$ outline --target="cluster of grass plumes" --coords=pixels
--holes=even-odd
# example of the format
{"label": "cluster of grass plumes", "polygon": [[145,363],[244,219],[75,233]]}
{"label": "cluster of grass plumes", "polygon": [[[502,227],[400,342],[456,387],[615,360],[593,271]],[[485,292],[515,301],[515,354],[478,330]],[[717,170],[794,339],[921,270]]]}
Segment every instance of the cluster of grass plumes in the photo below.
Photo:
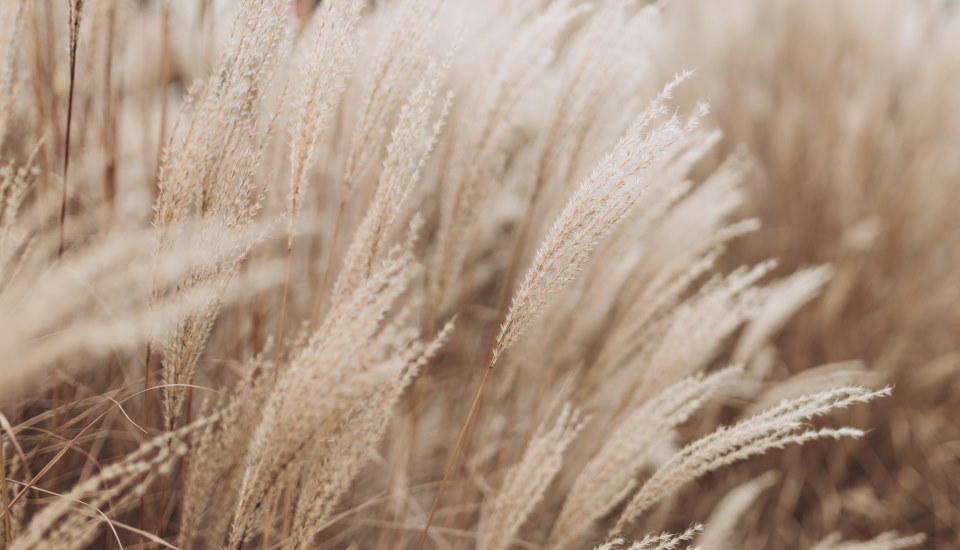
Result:
{"label": "cluster of grass plumes", "polygon": [[[954,219],[960,200],[955,192],[960,172],[955,152],[960,133],[959,105],[952,91],[960,82],[960,19],[955,2],[828,2],[774,2],[735,2],[733,7],[702,1],[673,3],[667,36],[672,43],[664,59],[698,67],[698,77],[688,89],[691,101],[709,96],[717,125],[726,133],[719,150],[745,150],[756,165],[748,184],[747,211],[761,219],[764,230],[744,237],[731,249],[730,264],[776,256],[786,271],[805,265],[829,263],[834,271],[815,302],[798,313],[767,356],[763,371],[776,378],[803,374],[818,365],[862,359],[870,377],[895,385],[897,391],[871,412],[871,433],[859,442],[786,452],[782,459],[804,473],[786,480],[786,491],[765,491],[756,502],[760,522],[778,527],[748,537],[748,546],[776,546],[798,540],[813,544],[816,533],[840,532],[845,537],[874,538],[870,525],[928,533],[930,548],[959,545],[960,504],[955,447],[960,434],[957,384],[960,316],[956,275],[960,269],[960,230]],[[730,469],[721,484],[730,488],[755,476],[756,471]],[[828,478],[810,469],[829,464]]]}
{"label": "cluster of grass plumes", "polygon": [[[896,549],[956,540],[955,486],[933,487],[899,474],[915,463],[895,452],[919,440],[920,472],[956,473],[948,444],[953,395],[938,386],[953,378],[954,266],[915,248],[929,239],[952,242],[950,180],[960,168],[948,153],[960,142],[956,105],[933,77],[952,83],[958,63],[946,53],[960,23],[948,7],[886,1],[851,47],[843,41],[854,10],[737,1],[722,10],[702,2],[393,0],[79,1],[64,3],[11,0],[0,5],[0,487],[0,548],[456,548],[647,549],[767,547]],[[849,54],[884,60],[891,28],[903,35],[892,70],[827,79],[822,72]],[[863,512],[909,496],[929,507],[897,518]],[[909,201],[883,186],[876,197],[866,185],[912,177]],[[756,28],[770,34],[780,59],[744,39]],[[807,60],[804,43],[816,37],[829,56]],[[930,428],[908,415],[929,396]],[[802,444],[804,456],[829,455],[828,468],[795,454]],[[905,377],[904,364],[924,367],[919,381]],[[818,83],[817,92],[789,87],[793,80]]]}

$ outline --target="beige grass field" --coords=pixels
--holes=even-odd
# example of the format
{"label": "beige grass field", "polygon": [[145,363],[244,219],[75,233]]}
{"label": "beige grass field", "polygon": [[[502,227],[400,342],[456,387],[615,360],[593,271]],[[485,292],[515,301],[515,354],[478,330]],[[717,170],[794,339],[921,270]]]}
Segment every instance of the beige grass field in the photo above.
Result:
{"label": "beige grass field", "polygon": [[960,5],[929,0],[0,0],[0,550],[120,549],[607,550],[755,549],[880,550],[960,546]]}

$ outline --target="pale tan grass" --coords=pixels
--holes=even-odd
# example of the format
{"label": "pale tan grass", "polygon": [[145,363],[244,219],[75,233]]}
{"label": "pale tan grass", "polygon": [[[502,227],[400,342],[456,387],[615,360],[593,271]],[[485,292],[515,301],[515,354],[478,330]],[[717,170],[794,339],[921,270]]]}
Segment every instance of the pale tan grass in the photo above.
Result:
{"label": "pale tan grass", "polygon": [[957,11],[940,3],[891,0],[727,2],[385,0],[19,1],[0,3],[0,398],[4,448],[0,548],[363,548],[680,550],[701,544],[741,548],[893,548],[956,543],[956,351],[956,200],[950,190],[958,174]]}

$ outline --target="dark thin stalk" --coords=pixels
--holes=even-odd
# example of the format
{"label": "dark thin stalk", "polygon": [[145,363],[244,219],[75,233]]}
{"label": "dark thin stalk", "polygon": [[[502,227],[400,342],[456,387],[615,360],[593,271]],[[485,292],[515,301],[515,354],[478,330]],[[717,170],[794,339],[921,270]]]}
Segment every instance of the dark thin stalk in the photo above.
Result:
{"label": "dark thin stalk", "polygon": [[283,352],[286,311],[288,299],[289,285],[292,266],[293,235],[291,231],[288,241],[285,258],[284,283],[281,293],[278,324],[276,338],[275,366],[273,376],[273,382],[276,383],[279,371]]}
{"label": "dark thin stalk", "polygon": [[111,222],[115,209],[117,168],[116,136],[118,127],[114,109],[114,102],[119,100],[119,93],[115,96],[113,92],[113,61],[115,26],[115,6],[110,6],[108,14],[108,29],[104,63],[105,67],[103,78],[104,102],[102,128],[102,146],[105,152],[103,171],[103,193],[109,210],[108,217]]}
{"label": "dark thin stalk", "polygon": [[[151,388],[151,366],[152,345],[148,340],[146,347],[144,367],[144,382],[142,410],[142,426],[149,426],[149,391]],[[145,531],[146,502],[145,495],[141,493],[139,505],[139,522],[138,526],[141,531]],[[139,542],[139,548],[142,550],[145,548],[145,538],[141,536]],[[145,477],[141,474],[141,484],[145,482]],[[143,440],[147,439],[144,436]]]}
{"label": "dark thin stalk", "polygon": [[13,541],[13,533],[9,510],[10,510],[9,496],[6,475],[6,461],[4,449],[2,433],[0,433],[0,492],[2,492],[2,502],[4,514],[4,527],[6,535],[7,546],[11,545]]}
{"label": "dark thin stalk", "polygon": [[63,176],[59,222],[59,238],[58,257],[62,257],[65,248],[64,233],[67,211],[67,192],[73,106],[74,102],[76,57],[79,35],[79,31],[84,0],[75,0],[70,13],[70,42],[69,65],[69,79],[68,106],[64,147],[64,157]]}

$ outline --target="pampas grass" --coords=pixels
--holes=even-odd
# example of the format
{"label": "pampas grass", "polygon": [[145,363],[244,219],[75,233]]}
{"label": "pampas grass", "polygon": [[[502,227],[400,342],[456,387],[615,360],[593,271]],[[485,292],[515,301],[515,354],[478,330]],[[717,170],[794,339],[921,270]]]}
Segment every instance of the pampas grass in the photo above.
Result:
{"label": "pampas grass", "polygon": [[1,548],[453,549],[905,548],[959,543],[956,484],[937,483],[955,474],[955,313],[956,233],[951,222],[960,110],[948,91],[956,78],[956,10],[933,2],[727,2],[536,1],[90,0],[59,3],[18,1],[0,5],[0,398]]}

